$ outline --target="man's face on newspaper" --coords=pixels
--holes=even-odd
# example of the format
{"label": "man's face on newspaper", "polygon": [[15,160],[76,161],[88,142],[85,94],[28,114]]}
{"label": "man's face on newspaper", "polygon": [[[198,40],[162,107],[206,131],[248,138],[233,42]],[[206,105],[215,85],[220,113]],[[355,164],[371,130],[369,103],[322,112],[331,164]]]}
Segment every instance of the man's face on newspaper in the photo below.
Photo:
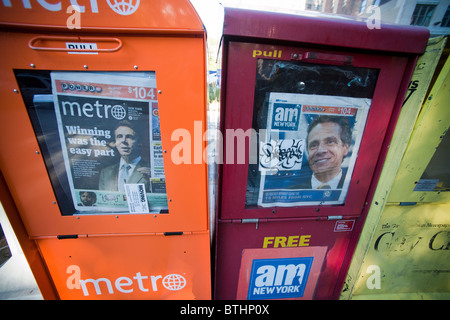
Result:
{"label": "man's face on newspaper", "polygon": [[316,175],[329,175],[331,178],[339,173],[341,169],[341,165],[344,157],[348,154],[349,146],[348,144],[344,144],[340,137],[341,132],[341,128],[337,123],[331,122],[317,124],[310,132],[308,140],[308,145],[309,163],[312,170]]}
{"label": "man's face on newspaper", "polygon": [[137,139],[135,131],[131,128],[126,126],[119,126],[115,131],[115,146],[122,157],[128,157],[136,154],[137,150]]}

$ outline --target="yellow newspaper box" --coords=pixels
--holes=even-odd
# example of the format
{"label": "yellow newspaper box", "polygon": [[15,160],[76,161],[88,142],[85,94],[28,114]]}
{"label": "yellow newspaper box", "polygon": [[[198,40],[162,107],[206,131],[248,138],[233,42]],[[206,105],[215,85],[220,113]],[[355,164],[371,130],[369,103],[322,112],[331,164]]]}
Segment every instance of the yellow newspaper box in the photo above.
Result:
{"label": "yellow newspaper box", "polygon": [[[448,104],[450,97],[449,85],[450,81],[450,62],[444,53],[441,57],[446,41],[446,37],[430,38],[426,52],[418,61],[390,148],[366,223],[348,273],[345,285],[341,294],[341,299],[450,299],[450,282],[448,258],[450,247],[450,221],[448,213],[450,208],[450,179],[449,164],[450,136],[448,131],[450,124],[450,115]],[[435,69],[438,76],[433,84],[432,79]],[[444,65],[442,69],[437,65],[440,59]]]}
{"label": "yellow newspaper box", "polygon": [[[0,6],[0,33],[3,49],[0,65],[0,94],[3,102],[0,108],[0,161],[2,198],[8,218],[12,221],[42,292],[45,298],[81,299],[210,299],[210,244],[208,212],[207,164],[203,161],[189,161],[177,150],[182,134],[201,135],[206,130],[206,35],[202,22],[188,0],[124,1],[68,1],[1,1]],[[207,144],[201,139],[194,148],[203,150]]]}

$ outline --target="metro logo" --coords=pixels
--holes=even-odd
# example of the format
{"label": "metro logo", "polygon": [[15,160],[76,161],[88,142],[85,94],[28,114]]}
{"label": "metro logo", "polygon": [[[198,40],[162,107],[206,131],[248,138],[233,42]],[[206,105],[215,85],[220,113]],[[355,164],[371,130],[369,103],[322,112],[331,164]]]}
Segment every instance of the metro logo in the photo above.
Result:
{"label": "metro logo", "polygon": [[[49,11],[57,12],[58,11],[62,11],[63,7],[61,1],[60,1],[56,3],[50,3],[45,0],[37,0],[37,1],[41,7]],[[82,6],[78,5],[77,0],[70,0],[70,5],[75,6],[76,6],[77,10],[78,11],[82,13],[85,12],[85,6]],[[98,9],[97,0],[90,0],[91,9],[93,13],[98,13]],[[22,2],[23,8],[28,9],[33,9],[32,4],[31,6],[30,0],[22,0]],[[3,4],[3,6],[8,7],[12,7],[12,5],[11,0],[2,0]]]}
{"label": "metro logo", "polygon": [[247,299],[251,300],[268,299],[297,298],[302,298],[311,268],[313,261],[313,257],[303,257],[301,258],[264,259],[253,260]]}
{"label": "metro logo", "polygon": [[[65,8],[69,5],[77,11],[81,13],[86,12],[86,5],[78,5],[78,0],[69,0],[62,1],[62,0],[55,2],[54,0],[53,2],[45,0],[37,0],[40,6],[46,10],[53,12],[63,11],[63,8]],[[130,15],[134,13],[139,8],[140,0],[130,0],[126,1],[122,0],[108,0],[106,1],[109,6],[111,10],[120,15]],[[91,13],[99,13],[98,0],[89,0],[90,7]],[[21,0],[23,8],[28,9],[33,9],[32,5],[30,0]],[[6,7],[12,7],[13,5],[11,0],[2,0],[3,6]]]}
{"label": "metro logo", "polygon": [[102,277],[95,279],[91,278],[85,279],[81,279],[81,268],[77,265],[71,265],[67,267],[67,273],[70,274],[66,282],[67,289],[82,289],[83,295],[85,296],[89,296],[94,292],[98,295],[102,295],[106,293],[112,295],[118,292],[129,294],[135,292],[156,292],[160,291],[161,286],[170,291],[177,291],[181,290],[186,286],[187,282],[186,278],[182,275],[178,274],[169,274],[163,277],[162,275],[143,275],[139,271],[135,275],[130,277],[124,276],[117,277],[115,281],[106,277]]}

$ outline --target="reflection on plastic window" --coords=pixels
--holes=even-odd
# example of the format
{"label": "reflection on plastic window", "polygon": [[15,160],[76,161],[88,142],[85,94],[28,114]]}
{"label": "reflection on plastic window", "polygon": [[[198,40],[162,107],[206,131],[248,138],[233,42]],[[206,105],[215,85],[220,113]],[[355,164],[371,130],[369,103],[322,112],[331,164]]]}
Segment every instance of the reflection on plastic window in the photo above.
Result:
{"label": "reflection on plastic window", "polygon": [[257,63],[254,107],[253,114],[253,127],[259,134],[259,163],[249,165],[246,199],[246,207],[298,206],[324,204],[340,205],[344,204],[365,126],[378,76],[378,70],[345,66],[324,65],[264,59],[259,59]]}
{"label": "reflection on plastic window", "polygon": [[154,72],[104,72],[57,72],[29,70],[16,70],[15,74],[26,106],[36,134],[62,215],[104,213],[167,213],[168,209],[159,122],[158,105],[156,93],[156,78]]}
{"label": "reflection on plastic window", "polygon": [[417,183],[415,187],[414,191],[450,191],[450,169],[449,165],[450,161],[450,135],[448,131],[447,131],[422,175],[420,179]]}

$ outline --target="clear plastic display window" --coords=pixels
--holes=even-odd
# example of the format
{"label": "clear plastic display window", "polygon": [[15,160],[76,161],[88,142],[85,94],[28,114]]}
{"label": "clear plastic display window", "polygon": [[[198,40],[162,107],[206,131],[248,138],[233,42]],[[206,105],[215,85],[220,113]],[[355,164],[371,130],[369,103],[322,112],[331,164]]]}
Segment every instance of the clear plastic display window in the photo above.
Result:
{"label": "clear plastic display window", "polygon": [[158,108],[156,78],[155,72],[83,72],[28,70],[15,70],[15,75],[27,110],[30,117],[59,207],[62,215],[125,213],[141,214],[150,213],[168,213],[166,189]]}
{"label": "clear plastic display window", "polygon": [[258,163],[249,165],[246,198],[246,208],[267,207],[279,206],[284,207],[325,204],[340,205],[344,204],[354,168],[376,85],[379,70],[349,66],[326,65],[268,59],[259,59],[257,62],[253,112],[253,126],[258,136]]}

